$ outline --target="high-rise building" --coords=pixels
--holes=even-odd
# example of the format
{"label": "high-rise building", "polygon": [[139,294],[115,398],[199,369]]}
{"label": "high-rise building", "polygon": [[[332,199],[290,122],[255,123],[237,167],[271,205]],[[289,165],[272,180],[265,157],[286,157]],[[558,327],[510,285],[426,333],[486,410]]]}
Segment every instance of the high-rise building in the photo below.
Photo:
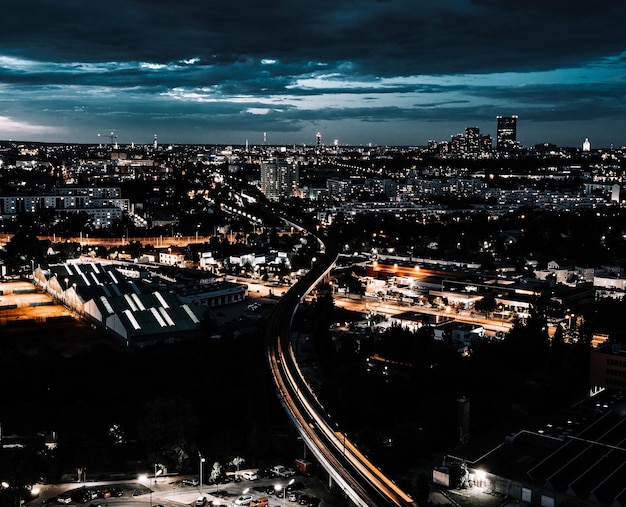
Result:
{"label": "high-rise building", "polygon": [[478,127],[467,127],[465,131],[466,151],[468,153],[479,153],[481,150],[481,140],[480,131]]}
{"label": "high-rise building", "polygon": [[497,116],[497,130],[496,147],[498,151],[506,151],[515,147],[517,143],[516,134],[517,122],[518,116]]}
{"label": "high-rise building", "polygon": [[268,199],[273,200],[292,196],[298,188],[299,180],[299,169],[297,163],[276,158],[270,162],[261,163],[260,180],[261,190]]}
{"label": "high-rise building", "polygon": [[452,153],[459,154],[466,151],[466,138],[464,134],[459,134],[451,135],[450,141],[448,147],[449,152]]}
{"label": "high-rise building", "polygon": [[589,152],[591,148],[590,140],[587,138],[586,137],[582,145],[582,151],[585,152]]}

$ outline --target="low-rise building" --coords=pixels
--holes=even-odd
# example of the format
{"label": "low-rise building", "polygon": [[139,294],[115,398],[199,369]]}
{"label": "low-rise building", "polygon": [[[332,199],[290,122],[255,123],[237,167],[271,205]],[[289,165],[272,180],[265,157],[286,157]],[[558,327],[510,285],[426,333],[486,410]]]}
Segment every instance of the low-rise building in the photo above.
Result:
{"label": "low-rise building", "polygon": [[34,281],[37,286],[93,324],[103,328],[116,340],[127,346],[139,347],[159,342],[170,342],[199,335],[206,311],[204,307],[188,303],[182,300],[174,293],[166,288],[163,277],[153,281],[145,269],[139,277],[127,276],[113,264],[106,265],[90,262],[82,264],[77,262],[52,265],[36,268],[33,274]]}
{"label": "low-rise building", "polygon": [[626,389],[626,349],[617,344],[604,344],[592,351],[590,357],[590,384],[592,388],[615,388]]}
{"label": "low-rise building", "polygon": [[626,442],[626,419],[623,412],[624,390],[605,390],[574,407],[561,417],[545,422],[541,427],[510,434],[504,437],[498,445],[485,448],[475,441],[456,450],[454,456],[446,456],[441,465],[433,469],[432,479],[435,484],[456,489],[459,483],[468,491],[466,495],[470,498],[472,489],[477,488],[484,491],[491,491],[516,500],[523,505],[539,505],[543,507],[556,507],[560,505],[585,505],[626,506],[626,491],[624,479],[626,471],[626,449],[620,443]]}

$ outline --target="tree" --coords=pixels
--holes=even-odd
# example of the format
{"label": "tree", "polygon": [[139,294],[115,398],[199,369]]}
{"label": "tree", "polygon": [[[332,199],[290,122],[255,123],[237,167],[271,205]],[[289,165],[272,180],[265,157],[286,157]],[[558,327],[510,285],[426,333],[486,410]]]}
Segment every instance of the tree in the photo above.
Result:
{"label": "tree", "polygon": [[320,295],[319,295],[313,309],[314,313],[312,317],[312,328],[315,347],[316,352],[321,363],[324,364],[331,359],[334,349],[332,338],[329,332],[329,328],[333,317],[335,308],[331,291],[326,290]]}
{"label": "tree", "polygon": [[223,469],[222,465],[218,462],[214,462],[212,468],[211,473],[209,478],[210,482],[215,484],[219,483],[219,481],[223,474]]}
{"label": "tree", "polygon": [[430,482],[428,477],[424,473],[420,473],[417,477],[416,482],[416,490],[415,499],[418,505],[426,505],[428,501],[430,492]]}
{"label": "tree", "polygon": [[45,250],[49,244],[48,242],[39,240],[35,234],[27,232],[23,230],[19,230],[5,246],[5,250],[12,259],[15,264],[22,264],[28,261],[32,260],[36,263],[42,263],[45,257]]}
{"label": "tree", "polygon": [[566,346],[564,340],[564,335],[563,328],[559,322],[552,338],[550,350],[550,361],[552,370],[558,371],[561,367],[565,358],[566,350]]}
{"label": "tree", "polygon": [[231,466],[235,466],[236,468],[237,474],[239,471],[241,463],[242,465],[245,461],[245,459],[241,457],[238,456],[234,458],[228,463]]}
{"label": "tree", "polygon": [[144,416],[139,422],[139,433],[148,452],[150,461],[164,463],[179,470],[186,470],[190,464],[190,457],[196,446],[196,435],[198,427],[197,417],[191,403],[180,395],[173,395],[166,397],[158,397],[147,403],[144,408]]}
{"label": "tree", "polygon": [[496,299],[494,293],[489,293],[480,300],[475,303],[474,307],[477,311],[484,312],[493,312],[497,307]]}
{"label": "tree", "polygon": [[530,306],[529,315],[525,322],[515,319],[511,328],[506,336],[504,341],[508,348],[511,364],[527,370],[532,370],[538,368],[547,358],[550,346],[550,343],[547,330],[547,320],[544,307],[538,302]]}

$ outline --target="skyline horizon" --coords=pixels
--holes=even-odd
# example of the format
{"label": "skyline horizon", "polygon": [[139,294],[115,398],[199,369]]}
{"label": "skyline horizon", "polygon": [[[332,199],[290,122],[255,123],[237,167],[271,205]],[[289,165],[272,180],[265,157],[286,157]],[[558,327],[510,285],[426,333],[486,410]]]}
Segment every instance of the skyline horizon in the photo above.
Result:
{"label": "skyline horizon", "polygon": [[[258,142],[252,143],[247,139],[242,142],[220,141],[185,142],[170,142],[158,140],[158,148],[161,149],[165,146],[195,146],[248,147],[252,148],[269,147],[315,148],[315,142],[307,143],[298,143]],[[327,149],[337,148],[409,148],[428,149],[428,144],[432,139],[423,144],[373,143],[340,143],[336,145],[323,143],[322,146]],[[54,141],[46,141],[34,139],[0,139],[0,143],[62,145],[99,146],[103,148],[113,147],[110,142]],[[592,141],[585,137],[581,141],[578,146],[557,144],[549,141],[541,142],[530,145],[521,144],[519,149],[514,151],[522,151],[541,146],[554,146],[559,149],[576,150],[582,151],[582,145],[587,140]],[[114,144],[119,147],[113,149],[125,149],[129,147],[136,148],[141,147],[147,148],[153,145],[154,140],[147,142],[139,142],[131,141],[125,142],[117,140]],[[595,147],[591,145],[590,151],[626,150],[626,143],[618,146],[601,146]],[[494,146],[491,152],[498,153],[494,142]],[[435,143],[448,142],[445,140],[439,140]]]}
{"label": "skyline horizon", "polygon": [[[145,147],[152,146],[155,140],[161,149],[164,145],[173,146],[193,146],[208,145],[254,147],[312,147],[316,146],[316,134],[312,134],[312,142],[270,142],[266,136],[266,132],[261,132],[261,142],[251,142],[247,137],[243,142],[221,141],[202,141],[198,142],[174,141],[160,141],[158,134],[153,134],[152,139],[146,142],[126,141],[122,140],[115,134],[115,142],[110,138],[110,134],[97,136],[101,140],[97,142],[87,141],[61,141],[49,140],[0,138],[0,143],[50,144],[65,145],[77,145],[109,147],[115,145],[119,148],[132,146],[136,147],[141,146]],[[430,142],[441,143],[449,142],[449,139],[438,139],[430,138],[424,144],[414,143],[405,144],[401,143],[375,143],[371,142],[357,143],[340,143],[335,140],[331,143],[320,143],[324,148],[343,147],[375,148],[386,147],[421,148],[427,148]],[[585,135],[577,145],[569,144],[559,144],[547,140],[528,145],[520,142],[520,151],[529,149],[544,145],[565,149],[577,149],[582,150],[583,144],[588,141],[590,145],[590,151],[617,150],[626,149],[626,143],[616,146],[612,144],[608,146],[594,146],[592,140]],[[497,152],[495,135],[487,134],[492,136],[493,140],[492,152]],[[463,135],[464,131],[449,135],[450,139],[457,135]],[[480,134],[486,134],[481,130]]]}

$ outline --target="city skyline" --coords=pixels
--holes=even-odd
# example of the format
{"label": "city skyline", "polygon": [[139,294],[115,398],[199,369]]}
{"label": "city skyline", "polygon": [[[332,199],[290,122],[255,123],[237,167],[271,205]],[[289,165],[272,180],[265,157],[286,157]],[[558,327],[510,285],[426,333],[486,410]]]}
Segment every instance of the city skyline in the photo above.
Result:
{"label": "city skyline", "polygon": [[314,144],[319,131],[325,145],[424,145],[430,140],[446,140],[472,126],[496,138],[496,116],[519,116],[517,139],[524,146],[547,142],[563,146],[580,146],[587,137],[593,149],[626,146],[625,68],[626,48],[620,24],[626,12],[626,5],[610,1],[600,9],[591,9],[587,3],[556,0],[511,5],[485,0],[440,2],[396,0],[338,4],[331,2],[212,2],[116,1],[96,6],[75,2],[56,4],[36,0],[15,6],[4,14],[0,34],[0,139],[27,141],[92,143],[105,142],[113,131],[119,144],[152,144],[155,133],[161,143]]}

